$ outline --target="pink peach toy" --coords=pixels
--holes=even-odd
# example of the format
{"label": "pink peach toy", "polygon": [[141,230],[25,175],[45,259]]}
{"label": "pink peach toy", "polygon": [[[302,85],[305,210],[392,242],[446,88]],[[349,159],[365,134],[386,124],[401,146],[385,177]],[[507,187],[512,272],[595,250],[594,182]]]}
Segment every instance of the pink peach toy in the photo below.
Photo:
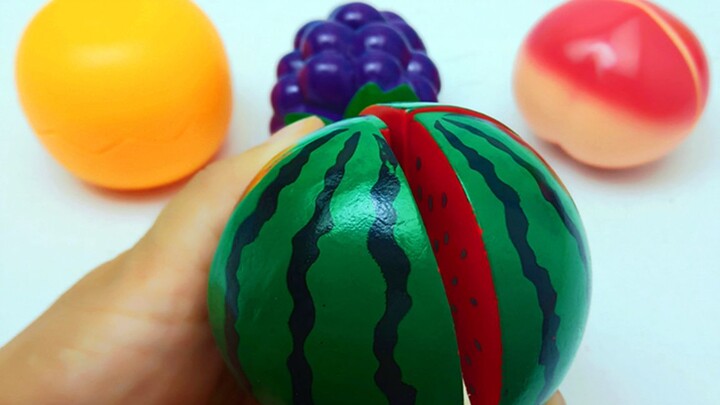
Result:
{"label": "pink peach toy", "polygon": [[709,78],[707,62],[700,43],[689,29],[673,15],[653,4],[639,0],[573,0],[553,10],[534,27],[524,42],[516,62],[514,81],[515,96],[521,112],[536,135],[545,140],[557,144],[571,156],[589,165],[604,168],[624,168],[648,163],[669,153],[689,135],[703,111],[708,96]]}

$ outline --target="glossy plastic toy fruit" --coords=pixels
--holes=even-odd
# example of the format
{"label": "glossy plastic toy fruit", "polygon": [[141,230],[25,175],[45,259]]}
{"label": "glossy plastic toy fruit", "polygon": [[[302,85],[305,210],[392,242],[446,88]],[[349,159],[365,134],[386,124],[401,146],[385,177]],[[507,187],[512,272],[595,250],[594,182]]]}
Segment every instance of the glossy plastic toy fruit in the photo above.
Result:
{"label": "glossy plastic toy fruit", "polygon": [[517,59],[514,83],[516,99],[521,111],[532,129],[539,137],[559,145],[573,157],[588,164],[604,168],[621,168],[643,164],[664,156],[677,146],[692,130],[704,108],[708,94],[708,67],[701,45],[688,28],[669,13],[648,2],[640,0],[579,0],[569,2],[552,11],[535,26],[525,41]]}
{"label": "glossy plastic toy fruit", "polygon": [[436,101],[441,85],[438,70],[427,55],[423,42],[414,30],[397,14],[390,12],[381,12],[364,3],[351,3],[339,7],[332,12],[328,21],[310,21],[300,29],[295,38],[294,49],[280,60],[277,69],[277,82],[272,91],[271,98],[274,114],[271,123],[271,131],[275,132],[284,125],[307,115],[317,115],[328,121],[357,116],[363,108],[375,103],[395,101]]}
{"label": "glossy plastic toy fruit", "polygon": [[120,1],[54,0],[38,13],[25,31],[18,50],[16,72],[18,92],[25,112],[34,130],[47,149],[66,169],[87,182],[116,189],[143,189],[167,184],[190,174],[210,159],[224,140],[231,112],[231,95],[228,65],[221,40],[207,17],[190,0],[126,0]]}
{"label": "glossy plastic toy fruit", "polygon": [[543,160],[505,126],[487,116],[459,108],[418,104],[370,107],[362,117],[341,121],[313,133],[273,161],[236,207],[223,235],[210,272],[209,298],[210,318],[216,340],[230,367],[247,382],[256,398],[264,404],[389,403],[462,404],[464,382],[471,404],[537,404],[547,399],[559,385],[578,347],[585,324],[589,298],[589,261],[581,220],[564,186]]}

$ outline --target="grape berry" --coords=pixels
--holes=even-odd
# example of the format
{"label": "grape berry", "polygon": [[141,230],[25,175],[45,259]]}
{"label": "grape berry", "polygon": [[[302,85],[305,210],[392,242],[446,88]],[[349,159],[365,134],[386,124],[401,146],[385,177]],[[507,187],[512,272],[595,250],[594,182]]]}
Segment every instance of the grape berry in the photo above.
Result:
{"label": "grape berry", "polygon": [[327,120],[335,121],[343,118],[343,114],[352,98],[368,83],[374,83],[385,93],[402,86],[409,86],[420,101],[436,101],[441,84],[438,71],[431,59],[427,56],[423,42],[413,28],[398,15],[388,11],[379,11],[365,3],[350,3],[334,9],[327,21],[310,21],[301,28],[294,39],[294,49],[280,60],[277,67],[277,82],[272,91],[271,98],[274,114],[271,123],[271,131],[275,132],[285,125],[285,117],[291,114],[307,114],[318,115]]}

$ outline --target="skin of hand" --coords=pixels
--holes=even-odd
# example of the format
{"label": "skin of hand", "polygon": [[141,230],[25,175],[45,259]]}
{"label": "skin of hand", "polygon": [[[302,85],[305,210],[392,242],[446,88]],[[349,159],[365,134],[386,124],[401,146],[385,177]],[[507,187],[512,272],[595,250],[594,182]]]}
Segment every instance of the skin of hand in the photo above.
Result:
{"label": "skin of hand", "polygon": [[[308,118],[279,131],[267,142],[236,157],[211,164],[197,174],[165,207],[150,230],[135,246],[92,271],[62,296],[41,316],[0,350],[0,404],[255,404],[254,399],[237,384],[223,363],[210,331],[206,304],[208,271],[221,234],[235,206],[254,178],[269,161],[307,134],[324,126],[318,118]],[[563,398],[557,393],[546,405],[565,405]]]}

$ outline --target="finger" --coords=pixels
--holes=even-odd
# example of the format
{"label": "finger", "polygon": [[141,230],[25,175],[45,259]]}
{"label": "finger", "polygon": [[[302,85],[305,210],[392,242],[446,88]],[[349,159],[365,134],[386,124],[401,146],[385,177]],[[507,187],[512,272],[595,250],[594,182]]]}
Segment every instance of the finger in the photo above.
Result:
{"label": "finger", "polygon": [[547,405],[566,405],[566,401],[564,399],[562,395],[559,391],[556,391],[555,393],[546,404]]}
{"label": "finger", "polygon": [[[279,131],[266,142],[235,157],[213,163],[197,174],[164,209],[142,243],[151,244],[154,251],[162,247],[171,247],[174,253],[196,250],[197,254],[207,256],[206,252],[197,248],[212,244],[213,250],[232,211],[244,192],[261,170],[276,156],[291,147],[308,134],[324,126],[323,122],[314,116],[295,123]],[[195,261],[207,258],[182,258]]]}

